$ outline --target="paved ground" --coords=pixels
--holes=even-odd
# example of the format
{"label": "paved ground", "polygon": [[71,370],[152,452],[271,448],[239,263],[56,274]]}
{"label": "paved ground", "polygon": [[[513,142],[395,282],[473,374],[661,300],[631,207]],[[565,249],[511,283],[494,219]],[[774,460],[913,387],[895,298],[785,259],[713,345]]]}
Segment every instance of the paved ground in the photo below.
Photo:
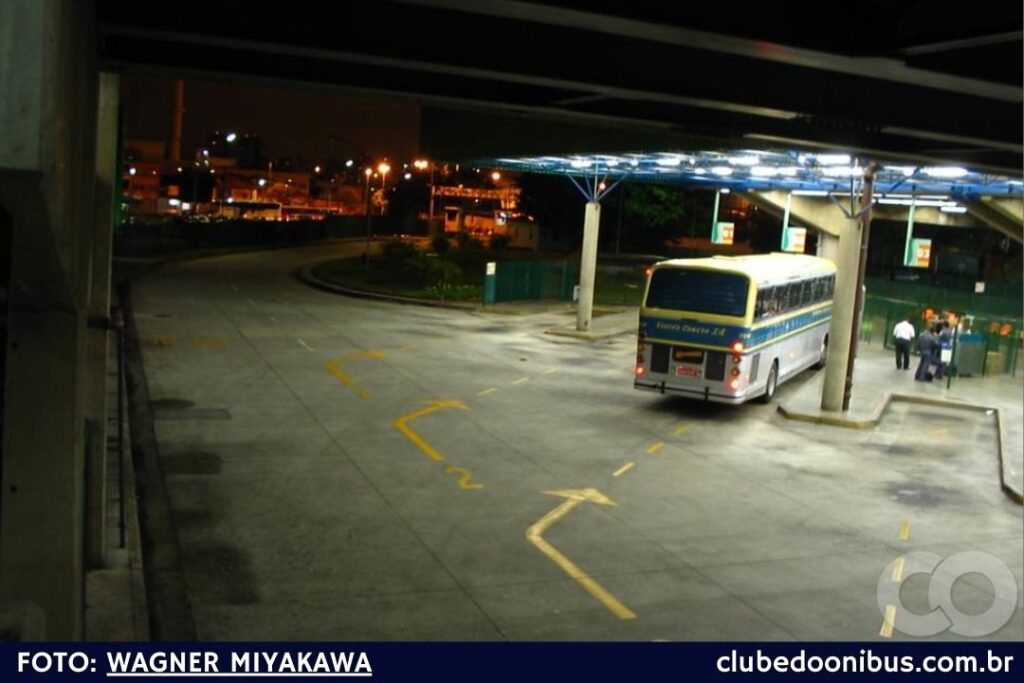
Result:
{"label": "paved ground", "polygon": [[[947,555],[970,549],[992,553],[1009,567],[1015,579],[997,587],[975,573],[955,583],[954,603],[966,613],[979,613],[991,606],[993,590],[1021,592],[1023,512],[1000,492],[995,472],[994,431],[989,416],[897,404],[880,428],[859,431],[786,421],[770,406],[718,407],[632,390],[633,338],[629,334],[594,342],[547,335],[544,330],[567,322],[566,313],[511,316],[404,306],[337,296],[307,288],[290,276],[303,263],[339,254],[345,246],[211,258],[165,267],[139,281],[134,297],[161,453],[198,633],[202,639],[673,640],[880,639],[879,579],[890,580],[893,559],[912,549]],[[902,602],[906,611],[927,612],[927,576],[915,575],[903,583]],[[1024,620],[1019,599],[1008,623],[992,638],[1024,639]],[[811,372],[780,388],[778,400],[792,399],[816,380]]]}

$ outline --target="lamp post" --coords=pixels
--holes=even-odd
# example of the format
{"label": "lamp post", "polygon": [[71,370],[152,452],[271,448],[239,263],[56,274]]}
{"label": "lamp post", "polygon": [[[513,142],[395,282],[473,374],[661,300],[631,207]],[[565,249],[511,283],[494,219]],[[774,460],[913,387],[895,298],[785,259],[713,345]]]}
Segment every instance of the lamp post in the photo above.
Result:
{"label": "lamp post", "polygon": [[383,162],[378,165],[377,171],[381,173],[382,181],[381,189],[382,195],[381,215],[384,215],[386,202],[386,174],[390,171],[390,167],[387,163]]}
{"label": "lamp post", "polygon": [[365,264],[366,269],[369,269],[370,253],[371,229],[371,223],[372,219],[370,207],[370,179],[373,172],[371,168],[366,168],[364,172],[366,180],[365,197],[365,209],[367,225],[366,228]]}

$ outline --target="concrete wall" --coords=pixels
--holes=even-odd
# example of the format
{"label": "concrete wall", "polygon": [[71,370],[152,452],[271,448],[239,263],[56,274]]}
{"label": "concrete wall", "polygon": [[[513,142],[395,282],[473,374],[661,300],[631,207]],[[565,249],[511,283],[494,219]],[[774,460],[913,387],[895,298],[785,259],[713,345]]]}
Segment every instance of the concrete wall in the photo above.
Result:
{"label": "concrete wall", "polygon": [[[5,411],[0,499],[0,602],[5,606],[32,604],[43,611],[46,639],[81,638],[83,601],[86,450],[86,421],[103,423],[103,415],[90,414],[88,397],[106,377],[105,356],[93,355],[93,363],[87,362],[87,322],[93,286],[108,283],[102,271],[109,270],[109,246],[94,249],[97,187],[96,160],[98,86],[93,3],[70,0],[4,0],[0,5],[0,132],[0,205],[10,218],[12,230],[12,266],[5,390]],[[99,291],[93,310],[99,311],[107,299]],[[101,271],[93,279],[93,262]]]}

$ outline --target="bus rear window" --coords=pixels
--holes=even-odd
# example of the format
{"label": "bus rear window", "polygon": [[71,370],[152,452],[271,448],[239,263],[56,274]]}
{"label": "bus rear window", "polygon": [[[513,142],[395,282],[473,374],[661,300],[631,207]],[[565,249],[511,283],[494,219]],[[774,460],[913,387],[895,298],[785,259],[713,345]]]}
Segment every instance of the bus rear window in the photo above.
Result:
{"label": "bus rear window", "polygon": [[653,271],[645,306],[653,308],[740,317],[745,316],[749,283],[748,279],[741,275],[699,270],[687,270],[675,268],[660,268]]}

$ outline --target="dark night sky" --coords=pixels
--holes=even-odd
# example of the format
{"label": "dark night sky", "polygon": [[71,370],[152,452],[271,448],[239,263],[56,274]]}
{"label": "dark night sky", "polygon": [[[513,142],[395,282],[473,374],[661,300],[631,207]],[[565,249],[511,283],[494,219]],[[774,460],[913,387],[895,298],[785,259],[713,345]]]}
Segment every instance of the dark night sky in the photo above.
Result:
{"label": "dark night sky", "polygon": [[[190,80],[186,81],[182,157],[190,159],[196,146],[204,144],[209,133],[215,130],[256,133],[262,137],[264,153],[271,158],[300,155],[315,163],[333,155],[342,159],[356,153],[356,144],[374,158],[385,157],[392,161],[406,161],[417,155],[419,132],[419,105],[397,100],[375,100],[341,96],[300,88],[270,88]],[[125,76],[122,82],[128,138],[170,141],[174,84],[172,79]],[[328,136],[350,139],[353,145],[331,141]]]}

